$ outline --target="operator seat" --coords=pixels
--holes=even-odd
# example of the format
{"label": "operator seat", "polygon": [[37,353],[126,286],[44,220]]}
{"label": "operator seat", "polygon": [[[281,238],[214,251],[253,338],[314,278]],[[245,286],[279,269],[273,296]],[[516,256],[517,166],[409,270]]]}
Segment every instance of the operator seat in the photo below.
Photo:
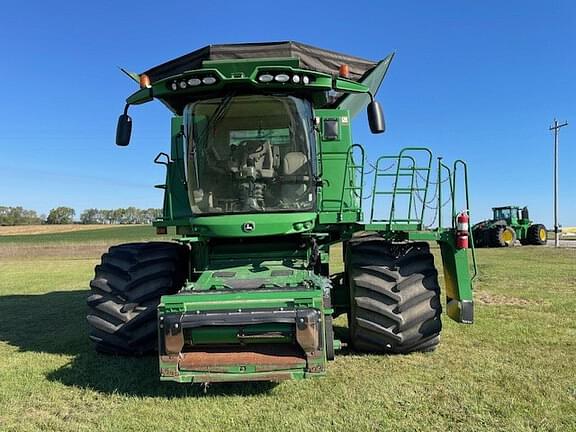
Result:
{"label": "operator seat", "polygon": [[282,198],[289,200],[300,200],[303,194],[307,192],[308,188],[308,184],[310,180],[308,166],[308,158],[303,152],[289,152],[284,156],[282,164],[283,183],[282,186]]}
{"label": "operator seat", "polygon": [[[273,155],[272,147],[269,141],[265,140],[245,140],[233,149],[230,157],[229,168],[232,173],[244,175],[252,174],[254,178],[274,178]],[[252,169],[249,168],[251,165]]]}

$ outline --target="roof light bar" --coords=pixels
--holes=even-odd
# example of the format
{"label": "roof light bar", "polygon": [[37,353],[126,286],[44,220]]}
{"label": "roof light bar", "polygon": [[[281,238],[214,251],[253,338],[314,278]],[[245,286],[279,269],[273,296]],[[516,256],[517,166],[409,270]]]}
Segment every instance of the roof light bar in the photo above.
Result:
{"label": "roof light bar", "polygon": [[206,76],[202,77],[190,77],[180,80],[175,80],[167,84],[167,85],[172,91],[176,91],[185,89],[189,87],[196,87],[202,85],[212,85],[217,83],[218,79],[213,76]]}

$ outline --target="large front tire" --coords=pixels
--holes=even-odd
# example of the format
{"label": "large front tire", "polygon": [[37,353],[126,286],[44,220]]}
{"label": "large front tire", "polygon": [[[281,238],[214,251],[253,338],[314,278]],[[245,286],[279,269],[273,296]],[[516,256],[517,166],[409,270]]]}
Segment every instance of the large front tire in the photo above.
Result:
{"label": "large front tire", "polygon": [[533,224],[528,227],[526,238],[527,244],[536,245],[545,245],[547,242],[547,232],[545,226],[541,224]]}
{"label": "large front tire", "polygon": [[349,282],[351,302],[349,318],[350,341],[356,350],[371,353],[400,353],[404,354],[419,351],[433,351],[439,343],[441,328],[441,319],[440,288],[432,254],[426,242],[394,244],[376,236],[350,241],[347,257],[347,271]]}
{"label": "large front tire", "polygon": [[96,350],[103,353],[129,355],[141,355],[155,350],[157,343],[156,309],[162,295],[176,293],[184,284],[186,264],[185,260],[186,249],[179,244],[163,242],[125,244],[111,247],[102,257],[101,264],[95,267],[95,277],[90,283],[91,292],[87,300],[88,310],[89,337],[93,342]]}
{"label": "large front tire", "polygon": [[498,225],[491,228],[489,236],[490,236],[490,247],[513,247],[515,243],[516,239],[516,234],[515,230],[511,227],[502,225]]}

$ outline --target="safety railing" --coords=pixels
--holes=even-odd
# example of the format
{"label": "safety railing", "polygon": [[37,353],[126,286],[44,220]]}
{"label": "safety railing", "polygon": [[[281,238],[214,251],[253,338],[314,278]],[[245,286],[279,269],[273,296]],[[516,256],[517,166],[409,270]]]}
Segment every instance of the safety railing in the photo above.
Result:
{"label": "safety railing", "polygon": [[[442,157],[437,158],[435,181],[431,181],[433,156],[431,151],[424,147],[409,147],[404,149],[396,156],[387,155],[379,157],[369,173],[365,173],[365,152],[361,145],[355,144],[349,149],[346,160],[339,214],[339,221],[345,211],[362,211],[362,202],[370,200],[369,224],[382,224],[383,229],[398,230],[442,230],[446,213],[450,211],[448,227],[456,230],[456,219],[459,211],[466,211],[470,217],[470,206],[468,188],[468,174],[466,162],[457,159],[451,166],[445,164]],[[476,254],[473,245],[473,234],[469,223],[469,238],[472,245],[473,279],[477,276]],[[365,183],[365,176],[372,174],[371,194],[366,197],[362,196]],[[382,180],[388,180],[387,187],[383,187]],[[432,185],[434,190],[432,198],[429,193]],[[386,217],[378,217],[377,213],[385,213]],[[385,202],[380,202],[382,197],[389,197]],[[405,198],[403,204],[399,203],[401,197]],[[458,177],[462,177],[462,181],[458,182]]]}
{"label": "safety railing", "polygon": [[[370,223],[384,223],[388,224],[397,223],[421,225],[424,217],[432,163],[432,154],[429,149],[420,147],[410,147],[403,149],[397,156],[382,156],[378,158],[374,167],[374,172],[371,198]],[[378,204],[377,198],[382,196],[389,196],[389,209],[387,218],[377,218],[375,215]],[[380,180],[384,178],[390,178],[392,186],[390,190],[382,189]],[[405,196],[408,202],[400,209],[398,203],[400,196]],[[423,195],[422,204],[418,210],[417,200],[420,195]],[[420,185],[417,180],[420,175],[424,178],[424,184]],[[419,153],[424,155],[423,165],[418,165],[423,158],[415,156]],[[381,167],[383,163],[392,164],[386,168]],[[387,172],[394,168],[394,172]]]}
{"label": "safety railing", "polygon": [[[457,176],[462,170],[464,189],[465,209],[469,210],[468,181],[466,162],[459,160],[455,161],[452,167],[446,165],[441,157],[437,157],[436,181],[432,181],[432,168],[433,156],[431,151],[424,147],[409,147],[404,149],[397,155],[388,155],[380,156],[369,172],[365,172],[365,151],[361,145],[355,144],[347,151],[339,209],[340,220],[345,211],[362,211],[363,201],[369,201],[369,223],[416,225],[418,229],[442,228],[446,210],[450,205],[451,211],[449,227],[455,228],[457,196],[460,192],[460,187],[457,183]],[[366,183],[366,179],[371,177],[370,195],[364,197],[363,193]]]}

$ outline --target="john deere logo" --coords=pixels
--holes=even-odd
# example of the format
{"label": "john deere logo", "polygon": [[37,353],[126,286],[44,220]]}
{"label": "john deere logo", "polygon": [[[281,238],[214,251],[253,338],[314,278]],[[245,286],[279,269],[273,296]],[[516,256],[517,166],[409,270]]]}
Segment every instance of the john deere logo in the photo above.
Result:
{"label": "john deere logo", "polygon": [[247,222],[243,224],[242,228],[244,232],[252,232],[255,228],[255,226],[253,222]]}

